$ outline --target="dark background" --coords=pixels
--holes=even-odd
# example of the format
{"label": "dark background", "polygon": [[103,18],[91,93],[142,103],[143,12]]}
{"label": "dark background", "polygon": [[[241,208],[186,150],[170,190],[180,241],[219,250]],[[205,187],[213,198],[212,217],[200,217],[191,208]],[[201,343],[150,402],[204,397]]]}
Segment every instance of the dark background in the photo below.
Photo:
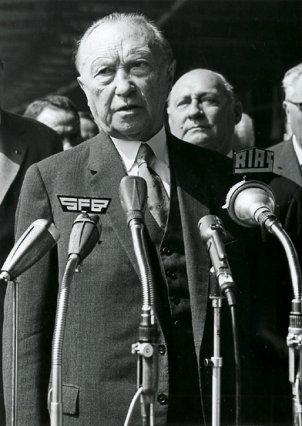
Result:
{"label": "dark background", "polygon": [[177,78],[184,72],[197,67],[204,67],[223,73],[235,87],[243,103],[244,110],[254,118],[256,132],[256,144],[263,148],[282,140],[283,134],[282,92],[280,88],[282,78],[286,70],[300,62],[302,54],[302,0],[114,0],[0,0],[0,56],[5,62],[5,92],[2,106],[9,110],[22,113],[27,104],[38,97],[53,93],[60,93],[69,96],[82,111],[87,109],[86,101],[76,82],[76,74],[73,62],[74,43],[92,22],[111,12],[142,12],[155,21],[163,30],[172,45],[177,62]]}

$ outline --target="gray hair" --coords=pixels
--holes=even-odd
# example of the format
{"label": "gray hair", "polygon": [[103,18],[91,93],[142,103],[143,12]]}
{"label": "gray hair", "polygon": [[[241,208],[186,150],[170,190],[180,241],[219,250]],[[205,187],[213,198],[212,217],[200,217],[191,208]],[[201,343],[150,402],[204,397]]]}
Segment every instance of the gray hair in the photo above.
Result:
{"label": "gray hair", "polygon": [[286,72],[282,81],[282,86],[286,96],[286,90],[290,87],[292,87],[296,80],[297,81],[298,80],[301,75],[302,77],[302,63],[301,63],[290,69]]}
{"label": "gray hair", "polygon": [[89,36],[96,28],[104,24],[109,23],[127,22],[131,26],[136,24],[141,26],[145,26],[153,37],[151,41],[152,44],[160,48],[163,55],[162,59],[168,64],[172,62],[173,58],[172,48],[167,40],[163,34],[152,21],[147,18],[142,14],[138,13],[112,13],[102,18],[95,22],[89,27],[81,38],[77,43],[77,48],[75,54],[75,64],[78,71],[80,73],[81,63],[80,59],[82,47]]}

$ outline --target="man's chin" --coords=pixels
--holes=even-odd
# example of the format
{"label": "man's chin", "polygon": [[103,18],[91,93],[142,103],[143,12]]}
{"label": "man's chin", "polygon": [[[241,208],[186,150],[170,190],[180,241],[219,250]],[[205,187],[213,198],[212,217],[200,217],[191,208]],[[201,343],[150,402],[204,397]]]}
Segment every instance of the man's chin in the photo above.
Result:
{"label": "man's chin", "polygon": [[185,135],[183,139],[184,141],[200,146],[207,148],[208,148],[211,146],[211,142],[208,137],[204,137],[206,136],[201,132],[196,132],[198,131],[194,132],[190,132]]}

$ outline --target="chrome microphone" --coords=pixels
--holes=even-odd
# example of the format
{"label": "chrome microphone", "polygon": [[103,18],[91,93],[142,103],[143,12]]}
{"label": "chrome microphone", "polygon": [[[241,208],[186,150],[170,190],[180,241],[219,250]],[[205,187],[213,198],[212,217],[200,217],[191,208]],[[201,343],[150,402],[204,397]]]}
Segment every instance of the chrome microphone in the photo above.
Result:
{"label": "chrome microphone", "polygon": [[120,185],[119,192],[121,204],[127,216],[127,223],[130,228],[130,223],[133,219],[136,223],[138,222],[143,223],[144,219],[144,212],[146,207],[147,199],[147,186],[146,182],[143,178],[135,176],[126,176],[121,180]]}
{"label": "chrome microphone", "polygon": [[56,244],[60,237],[60,234],[54,224],[45,219],[38,219],[31,224],[14,245],[5,262],[1,269],[0,280],[8,281],[12,281],[38,261]]}
{"label": "chrome microphone", "polygon": [[278,221],[274,214],[275,206],[275,201],[273,193],[269,186],[259,181],[254,180],[248,181],[243,180],[231,188],[228,193],[226,199],[226,204],[222,207],[227,209],[232,220],[240,225],[247,227],[253,227],[259,225],[265,225],[270,230],[271,221],[272,222]]}
{"label": "chrome microphone", "polygon": [[[131,233],[134,250],[139,270],[140,279],[142,284],[143,302],[139,327],[139,342],[132,345],[132,353],[137,355],[137,381],[138,391],[140,394],[142,425],[153,425],[154,415],[155,397],[158,385],[158,361],[157,326],[153,306],[153,286],[150,259],[148,255],[144,221],[144,215],[147,199],[147,186],[146,182],[143,178],[134,176],[124,176],[120,183],[120,200],[127,217],[127,223]],[[125,424],[129,421],[133,407],[131,403]]]}
{"label": "chrome microphone", "polygon": [[225,232],[221,221],[216,215],[207,215],[202,217],[198,223],[201,238],[208,250],[212,265],[214,269],[217,280],[222,292],[226,297],[229,305],[231,306],[236,304],[235,297],[233,291],[235,289],[235,285],[226,253],[223,242],[225,238]]}
{"label": "chrome microphone", "polygon": [[85,212],[82,212],[76,219],[73,224],[70,236],[68,250],[69,258],[72,254],[78,256],[80,262],[82,262],[90,253],[98,242],[100,238],[101,232],[101,226],[99,223],[99,215],[92,215]]}

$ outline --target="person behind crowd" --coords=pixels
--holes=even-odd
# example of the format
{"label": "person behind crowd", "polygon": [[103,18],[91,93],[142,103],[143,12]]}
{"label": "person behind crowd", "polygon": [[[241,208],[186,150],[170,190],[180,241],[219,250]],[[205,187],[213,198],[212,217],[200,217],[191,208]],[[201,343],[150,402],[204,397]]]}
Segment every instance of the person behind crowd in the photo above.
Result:
{"label": "person behind crowd", "polygon": [[93,137],[98,133],[98,128],[90,112],[80,111],[79,114],[80,118],[81,134],[82,140],[84,141]]}
{"label": "person behind crowd", "polygon": [[167,109],[170,132],[180,139],[193,144],[211,149],[225,155],[229,155],[232,150],[232,143],[235,125],[240,121],[242,111],[240,102],[235,97],[233,88],[223,75],[210,70],[200,68],[189,71],[180,77],[175,83],[169,95]]}
{"label": "person behind crowd", "polygon": [[60,95],[49,95],[44,98],[36,100],[29,104],[24,112],[24,116],[32,118],[43,123],[57,132],[62,137],[63,150],[66,150],[78,145],[82,140],[80,126],[80,119],[78,111],[73,102],[68,97]]}
{"label": "person behind crowd", "polygon": [[302,101],[302,62],[286,72],[282,82],[282,86],[284,91],[285,99],[283,103],[283,107],[285,111],[288,126],[292,133],[292,136],[288,139],[276,145],[269,147],[268,149],[274,152],[274,172],[290,179],[302,186]]}
{"label": "person behind crowd", "polygon": [[241,119],[235,126],[233,139],[232,146],[232,150],[236,152],[245,149],[253,147],[255,144],[255,137],[254,124],[252,119],[247,113],[242,113]]}
{"label": "person behind crowd", "polygon": [[[0,269],[13,246],[14,240],[14,235],[15,215],[18,199],[25,173],[30,165],[62,150],[60,139],[57,134],[46,126],[35,121],[6,111],[2,108],[0,112],[0,221],[1,225],[0,230]],[[5,283],[1,282],[0,289],[0,341],[2,341],[3,307],[6,288]],[[1,375],[0,384],[0,424],[5,425],[5,419],[2,380]],[[3,98],[4,88],[4,62],[0,59],[0,105]],[[0,361],[0,369],[2,372],[2,355]]]}
{"label": "person behind crowd", "polygon": [[[231,160],[215,152],[179,140],[164,129],[163,122],[166,99],[172,85],[175,65],[170,45],[158,28],[142,14],[114,14],[104,17],[89,27],[79,42],[76,58],[79,83],[86,95],[91,112],[101,132],[97,136],[68,151],[32,166],[26,176],[20,199],[16,228],[16,238],[37,218],[46,218],[55,223],[61,234],[57,247],[20,277],[18,287],[19,332],[18,347],[19,354],[17,423],[23,426],[40,426],[49,424],[47,405],[51,364],[50,358],[59,284],[65,269],[70,230],[81,209],[73,207],[83,198],[86,205],[100,203],[108,205],[99,216],[102,226],[101,245],[97,245],[83,262],[81,273],[75,275],[70,291],[63,352],[63,403],[64,425],[116,426],[124,423],[129,405],[136,391],[137,375],[136,356],[131,355],[131,345],[136,342],[142,303],[139,269],[126,219],[119,197],[120,180],[126,176],[144,176],[148,189],[148,206],[144,214],[146,245],[154,285],[154,306],[158,328],[158,384],[155,395],[154,415],[157,426],[176,425],[187,426],[200,425],[203,421],[200,387],[205,401],[204,408],[208,415],[211,408],[207,378],[211,373],[204,371],[203,358],[212,356],[208,294],[210,262],[206,248],[199,235],[197,227],[200,218],[211,213],[219,216],[224,224],[229,242],[226,246],[235,281],[241,284],[237,295],[244,377],[255,378],[252,359],[256,358],[265,375],[254,380],[262,393],[269,384],[267,362],[257,355],[263,351],[271,363],[269,343],[262,340],[266,326],[266,314],[272,315],[269,324],[274,327],[273,303],[267,303],[273,293],[262,266],[268,267],[270,258],[263,253],[257,230],[242,227],[231,221],[223,205],[228,191],[234,183]],[[9,284],[6,299],[6,311],[4,327],[4,376],[6,395],[7,419],[10,419],[12,324],[12,288]],[[232,388],[227,387],[228,380],[233,383],[230,328],[225,320],[222,344],[224,351],[222,413],[233,420]],[[220,105],[221,100],[217,94],[216,76],[206,73],[214,85],[206,102]],[[254,395],[249,381],[243,380],[242,400],[249,403]],[[257,421],[270,407],[259,408],[259,403],[250,413]],[[132,425],[141,425],[140,408],[133,413]],[[218,90],[226,91],[224,101],[228,101],[228,92],[221,85]],[[235,122],[234,113],[230,111],[229,118]],[[244,416],[248,419],[249,413],[244,409]],[[260,325],[262,334],[257,337]]]}

